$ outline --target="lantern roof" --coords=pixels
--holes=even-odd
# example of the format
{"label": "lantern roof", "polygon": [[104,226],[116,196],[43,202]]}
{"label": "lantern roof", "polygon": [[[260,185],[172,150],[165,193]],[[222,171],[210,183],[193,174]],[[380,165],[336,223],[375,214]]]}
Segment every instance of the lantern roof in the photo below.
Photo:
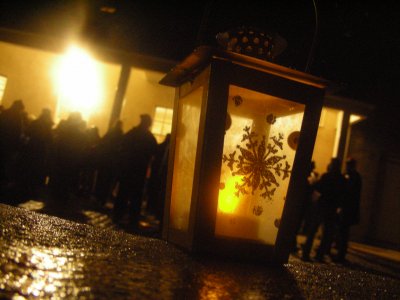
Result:
{"label": "lantern roof", "polygon": [[313,86],[320,88],[326,88],[331,86],[331,82],[325,79],[279,65],[260,59],[224,50],[209,46],[199,46],[188,56],[183,61],[179,63],[167,73],[165,77],[161,79],[160,84],[175,87],[179,86],[186,82],[191,81],[205,68],[206,68],[212,59],[229,61],[235,64],[243,65],[249,68],[257,69],[261,71],[271,73],[278,76]]}

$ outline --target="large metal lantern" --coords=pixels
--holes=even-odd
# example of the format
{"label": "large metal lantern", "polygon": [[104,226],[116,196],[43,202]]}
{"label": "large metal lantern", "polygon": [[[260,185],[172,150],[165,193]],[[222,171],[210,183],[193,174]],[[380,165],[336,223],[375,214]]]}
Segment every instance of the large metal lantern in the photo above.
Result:
{"label": "large metal lantern", "polygon": [[171,141],[163,235],[166,240],[196,253],[213,253],[227,257],[275,263],[287,262],[302,204],[306,180],[317,130],[326,82],[310,75],[258,59],[209,47],[199,47],[165,76],[159,83],[176,87],[176,94]]}

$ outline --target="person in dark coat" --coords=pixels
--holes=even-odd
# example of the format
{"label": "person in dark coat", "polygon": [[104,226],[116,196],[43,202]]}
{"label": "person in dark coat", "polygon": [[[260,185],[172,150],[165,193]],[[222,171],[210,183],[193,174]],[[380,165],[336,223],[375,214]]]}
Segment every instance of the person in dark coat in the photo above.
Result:
{"label": "person in dark coat", "polygon": [[82,160],[80,164],[79,187],[79,195],[87,197],[91,197],[94,192],[94,190],[96,179],[96,149],[100,141],[99,129],[95,126],[88,128],[84,131],[84,147],[83,151]]}
{"label": "person in dark coat", "polygon": [[138,228],[140,216],[144,186],[147,172],[152,158],[156,151],[157,143],[155,138],[149,129],[152,123],[151,117],[145,113],[140,116],[141,121],[139,125],[133,128],[125,134],[122,140],[119,158],[119,190],[114,207],[114,221],[120,222],[124,214],[126,207],[128,207],[130,222],[134,230]]}
{"label": "person in dark coat", "polygon": [[309,174],[305,183],[306,187],[303,200],[300,207],[300,218],[299,218],[296,230],[296,234],[293,241],[292,248],[292,252],[295,253],[299,250],[297,246],[297,235],[306,233],[309,226],[310,221],[310,217],[314,216],[315,212],[315,204],[313,200],[313,196],[315,192],[314,186],[318,179],[319,174],[315,170],[315,161],[311,161],[310,165]]}
{"label": "person in dark coat", "polygon": [[325,255],[330,253],[330,250],[334,235],[336,222],[336,213],[346,188],[346,181],[344,177],[341,173],[341,161],[337,158],[333,158],[328,167],[328,171],[321,176],[320,180],[318,180],[314,187],[316,191],[318,191],[320,195],[316,205],[316,214],[308,228],[307,238],[303,248],[302,259],[306,261],[310,260],[310,253],[315,235],[320,225],[323,224],[323,230],[321,242],[316,254],[315,259],[319,261],[323,261]]}
{"label": "person in dark coat", "polygon": [[117,161],[121,143],[124,134],[123,129],[123,124],[121,120],[117,120],[114,125],[101,139],[96,149],[96,164],[98,172],[96,184],[96,195],[97,199],[101,205],[104,205],[108,199],[112,197],[112,193],[115,188],[117,179]]}
{"label": "person in dark coat", "polygon": [[68,119],[60,122],[55,131],[55,136],[54,145],[52,151],[51,164],[50,187],[52,195],[54,200],[65,205],[71,200],[71,196],[76,195],[78,189],[80,165],[81,165],[85,144],[85,124],[79,112],[74,112],[69,115]]}
{"label": "person in dark coat", "polygon": [[339,213],[339,224],[337,248],[338,252],[337,256],[334,260],[337,262],[344,262],[347,252],[350,229],[350,227],[359,223],[360,217],[360,213],[359,213],[361,193],[362,184],[362,180],[360,175],[356,169],[356,160],[352,158],[349,158],[346,163],[346,171],[345,175],[346,181],[346,192],[342,199],[343,199]]}
{"label": "person in dark coat", "polygon": [[2,185],[7,185],[15,180],[16,170],[17,155],[22,145],[22,138],[24,131],[24,117],[25,107],[22,100],[15,100],[10,107],[2,112],[0,116],[0,180]]}
{"label": "person in dark coat", "polygon": [[151,167],[151,175],[148,184],[148,203],[147,209],[149,213],[155,216],[160,223],[159,231],[161,230],[163,219],[164,203],[166,184],[167,173],[168,167],[168,159],[170,140],[170,134],[167,134],[163,142],[158,145],[156,151]]}
{"label": "person in dark coat", "polygon": [[40,190],[44,188],[46,182],[46,178],[49,174],[49,164],[48,166],[49,153],[52,146],[53,139],[52,128],[54,123],[52,119],[51,110],[44,108],[39,117],[28,126],[25,134],[26,142],[23,148],[22,147],[20,158],[21,162],[19,170],[20,187],[23,197],[27,198],[31,197],[35,199],[39,196]]}

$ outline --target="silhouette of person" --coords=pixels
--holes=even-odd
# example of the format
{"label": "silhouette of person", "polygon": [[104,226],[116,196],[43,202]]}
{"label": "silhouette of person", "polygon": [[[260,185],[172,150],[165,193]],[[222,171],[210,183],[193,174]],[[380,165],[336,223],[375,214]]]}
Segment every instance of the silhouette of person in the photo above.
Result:
{"label": "silhouette of person", "polygon": [[148,185],[148,213],[153,214],[160,223],[160,228],[161,230],[163,218],[164,202],[166,183],[167,172],[168,166],[168,157],[170,141],[170,134],[167,134],[163,142],[158,145],[156,151],[154,158],[151,165],[151,174]]}
{"label": "silhouette of person", "polygon": [[337,245],[338,253],[335,259],[336,262],[344,262],[347,252],[350,229],[350,227],[354,225],[359,223],[360,216],[359,212],[361,193],[362,183],[362,179],[356,168],[357,163],[355,159],[349,158],[346,162],[346,170],[345,174],[346,182],[346,192],[342,199],[341,206],[339,212],[338,241]]}
{"label": "silhouette of person", "polygon": [[54,200],[60,201],[65,204],[69,200],[71,195],[76,193],[78,189],[80,167],[83,155],[83,151],[85,146],[85,137],[84,128],[85,124],[79,112],[72,112],[66,121],[61,121],[56,129],[56,133],[52,156],[52,167],[50,179],[50,186]]}
{"label": "silhouette of person", "polygon": [[325,255],[329,254],[333,238],[336,222],[336,212],[339,206],[340,200],[344,196],[346,185],[346,181],[344,177],[341,173],[341,161],[337,158],[332,158],[327,170],[315,184],[314,187],[320,194],[319,198],[316,205],[316,213],[310,225],[305,244],[303,246],[302,259],[306,261],[310,260],[310,253],[315,235],[320,225],[323,224],[322,237],[315,259],[319,261],[323,261]]}
{"label": "silhouette of person", "polygon": [[88,128],[84,131],[84,147],[83,152],[82,161],[80,165],[79,193],[80,195],[85,196],[92,196],[94,189],[95,179],[96,175],[95,158],[95,154],[96,148],[100,140],[99,129],[96,126]]}
{"label": "silhouette of person", "polygon": [[123,136],[119,158],[119,190],[114,207],[114,221],[120,222],[124,214],[125,208],[128,207],[130,222],[134,229],[138,229],[142,201],[143,191],[147,172],[151,160],[156,151],[157,143],[155,138],[149,129],[152,124],[152,120],[150,116],[143,113],[140,117],[140,124],[129,131]]}
{"label": "silhouette of person", "polygon": [[315,163],[313,160],[311,163],[309,176],[308,176],[307,180],[307,184],[306,201],[304,210],[303,221],[301,225],[300,231],[304,233],[307,233],[309,228],[312,216],[315,215],[317,201],[320,195],[318,191],[316,191],[315,186],[319,179],[319,175],[315,170]]}
{"label": "silhouette of person", "polygon": [[7,186],[15,179],[15,170],[18,151],[19,151],[22,144],[22,138],[24,131],[24,114],[25,108],[22,100],[15,100],[9,108],[4,110],[0,116],[0,181],[2,185]]}
{"label": "silhouette of person", "polygon": [[23,197],[26,198],[30,197],[37,198],[39,192],[45,185],[45,178],[49,175],[48,160],[49,152],[51,148],[53,140],[53,135],[52,130],[53,122],[50,110],[45,108],[37,119],[32,121],[30,125],[27,127],[25,135],[26,143],[22,149],[20,158],[21,162],[20,169],[20,187]]}
{"label": "silhouette of person", "polygon": [[317,181],[319,176],[317,172],[315,172],[315,161],[311,161],[310,165],[309,174],[306,181],[306,189],[303,200],[302,205],[300,209],[300,215],[299,222],[297,225],[296,235],[293,242],[292,251],[297,252],[298,251],[297,244],[297,236],[298,234],[307,232],[309,226],[310,220],[310,216],[312,216],[314,211],[314,203],[313,199],[314,185]]}
{"label": "silhouette of person", "polygon": [[121,143],[124,134],[122,121],[118,120],[101,139],[96,149],[96,164],[98,172],[96,184],[96,195],[97,199],[101,205],[104,205],[109,197],[111,196],[116,184],[117,176],[117,158]]}

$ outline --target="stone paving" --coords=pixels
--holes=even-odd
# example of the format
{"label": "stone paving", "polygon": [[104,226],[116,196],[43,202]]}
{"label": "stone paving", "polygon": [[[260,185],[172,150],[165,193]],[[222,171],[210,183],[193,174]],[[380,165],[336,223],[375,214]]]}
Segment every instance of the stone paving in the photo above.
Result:
{"label": "stone paving", "polygon": [[200,257],[194,257],[159,239],[130,234],[116,230],[83,224],[6,205],[0,203],[0,299],[11,299],[260,299],[400,299],[400,273],[390,273],[356,264],[346,266],[329,263],[304,263],[292,256],[289,263],[280,268]]}

